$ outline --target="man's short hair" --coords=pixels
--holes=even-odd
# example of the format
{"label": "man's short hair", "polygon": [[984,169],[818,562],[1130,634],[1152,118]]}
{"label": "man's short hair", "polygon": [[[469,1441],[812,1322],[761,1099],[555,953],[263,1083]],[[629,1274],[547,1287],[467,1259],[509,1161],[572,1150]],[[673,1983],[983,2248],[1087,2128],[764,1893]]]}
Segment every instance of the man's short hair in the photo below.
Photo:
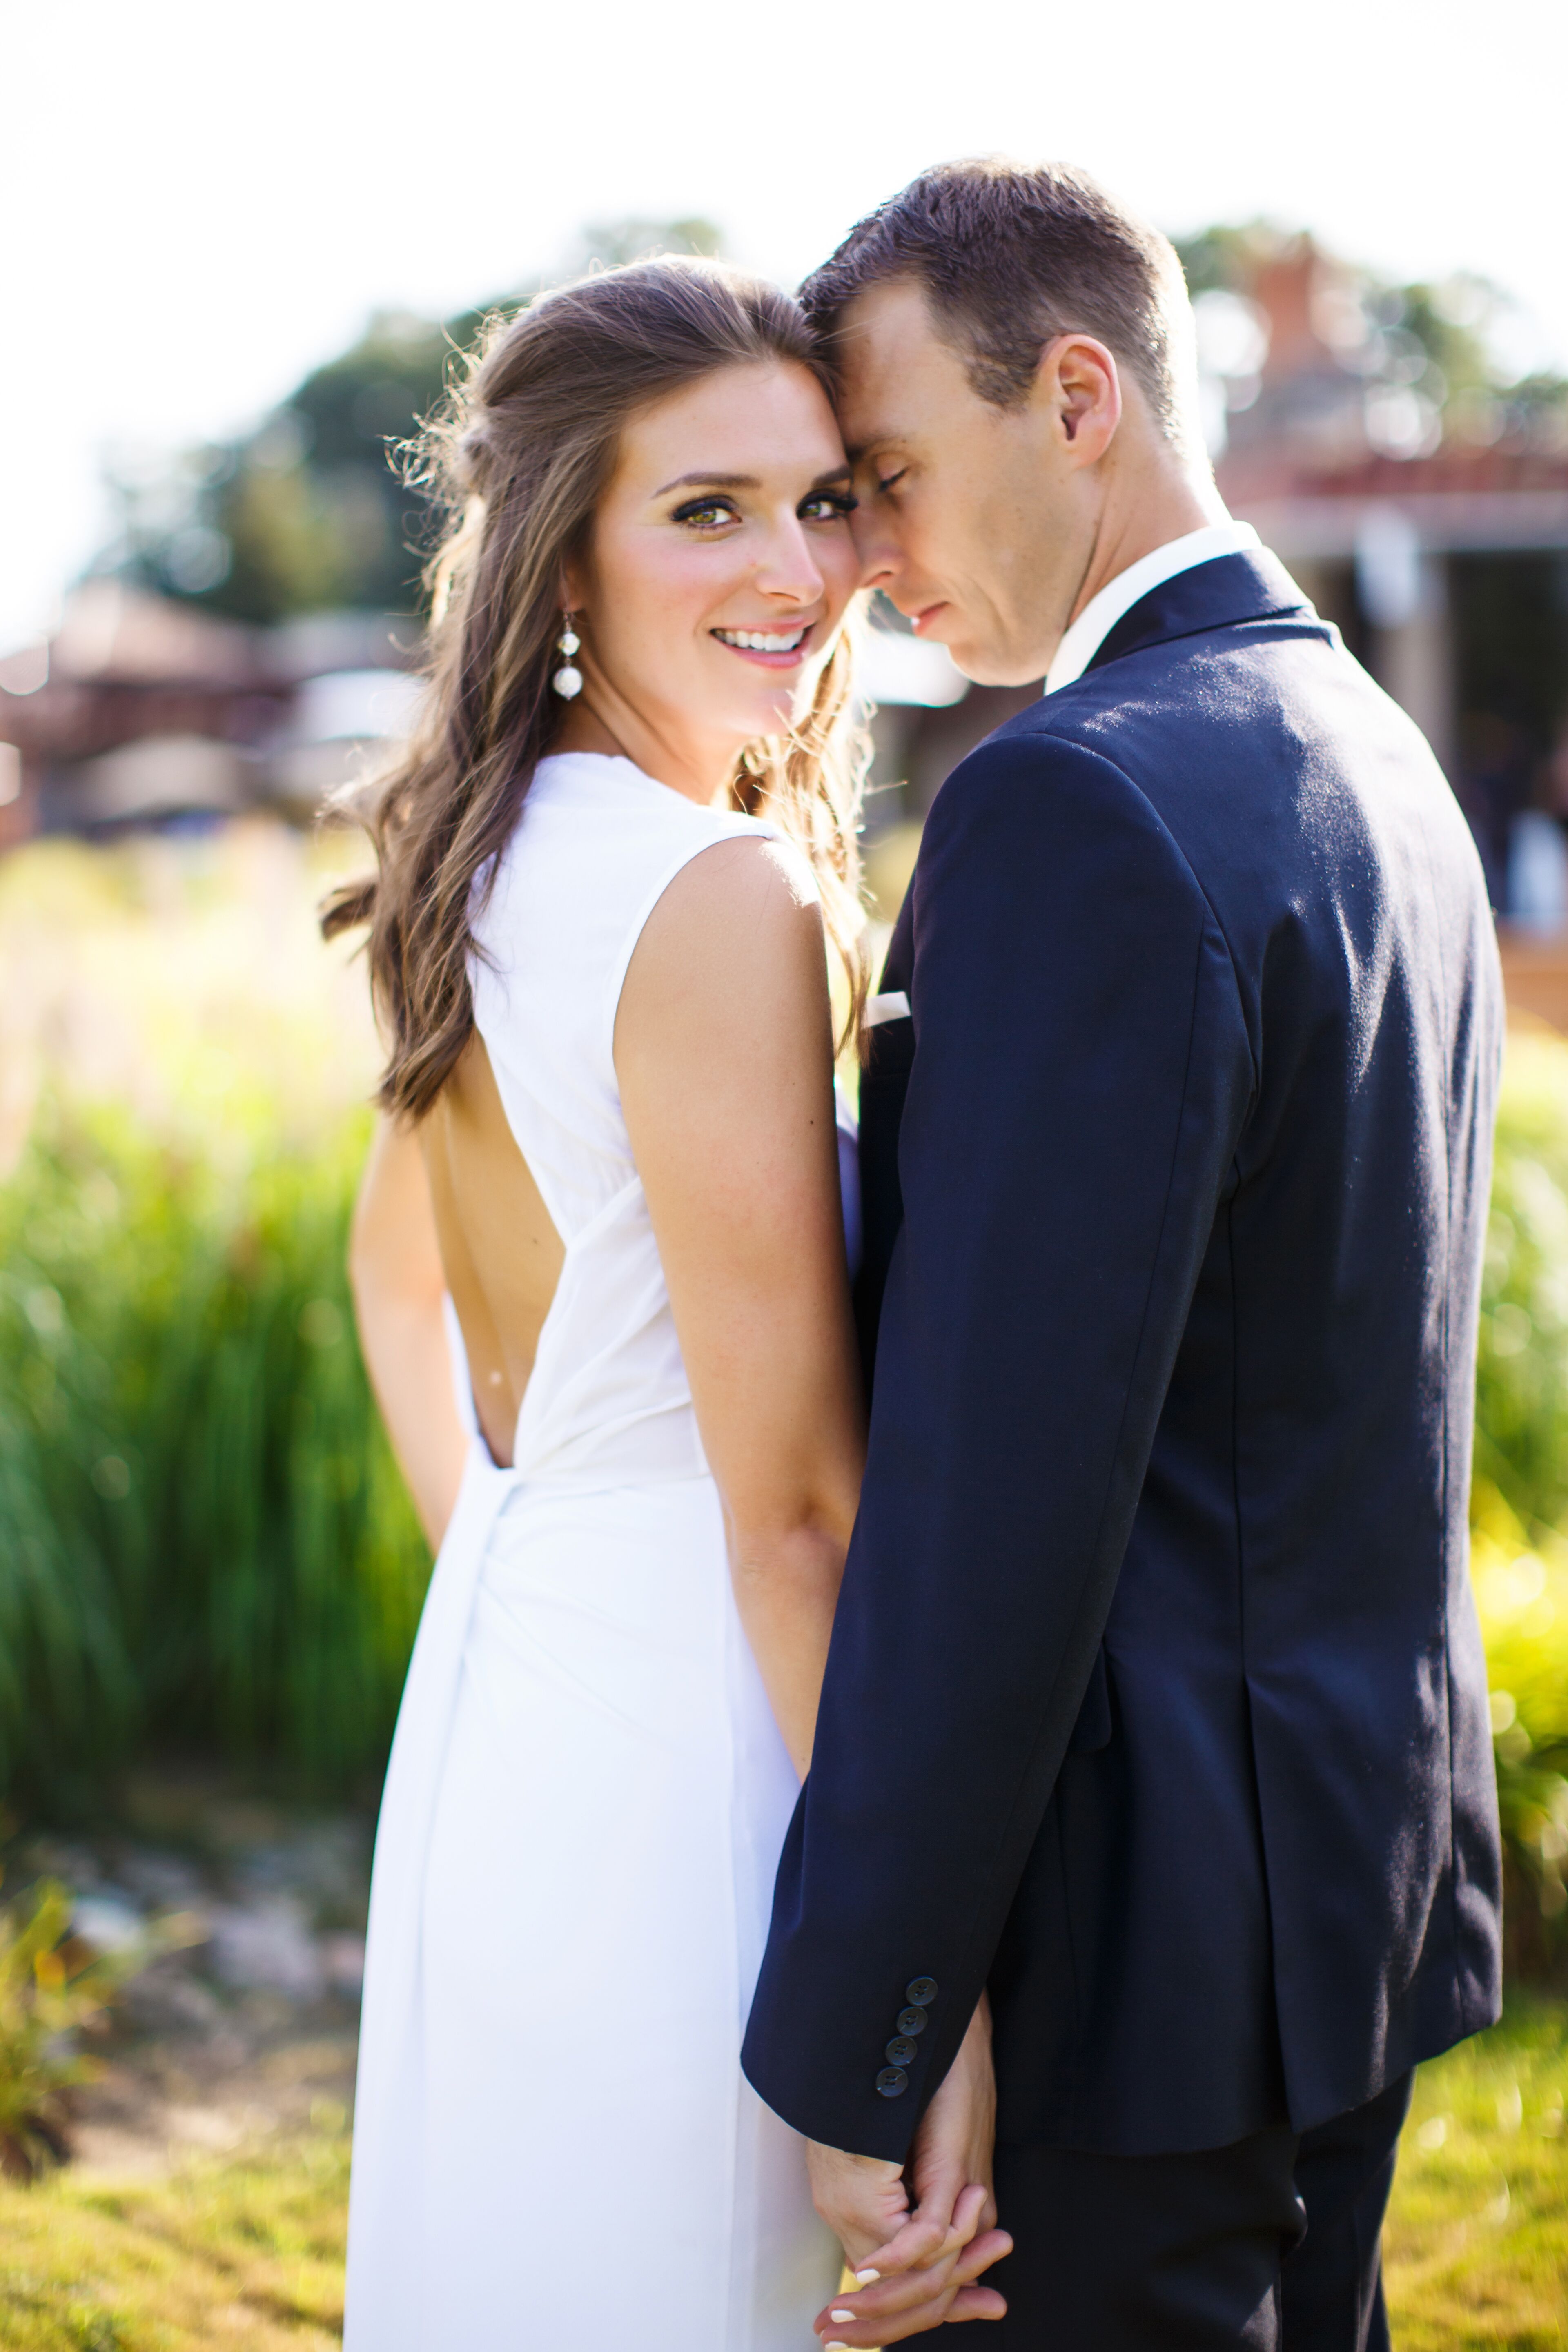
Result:
{"label": "man's short hair", "polygon": [[1172,346],[1184,336],[1186,298],[1180,265],[1168,239],[1128,213],[1084,172],[1058,163],[1028,167],[993,157],[931,167],[857,224],[833,256],[805,280],[799,299],[830,349],[844,311],[859,294],[879,283],[909,278],[923,287],[939,332],[963,355],[976,393],[997,406],[1012,406],[1026,397],[1045,344],[1062,332],[1085,332],[1103,342],[1137,381],[1168,437],[1184,437],[1179,360]]}

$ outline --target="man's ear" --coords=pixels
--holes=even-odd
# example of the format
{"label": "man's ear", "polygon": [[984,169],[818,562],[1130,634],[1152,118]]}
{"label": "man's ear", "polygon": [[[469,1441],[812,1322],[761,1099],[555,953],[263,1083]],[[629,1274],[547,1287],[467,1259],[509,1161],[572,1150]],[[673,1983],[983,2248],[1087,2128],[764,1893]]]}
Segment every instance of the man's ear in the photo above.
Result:
{"label": "man's ear", "polygon": [[1068,463],[1075,467],[1092,465],[1106,454],[1121,418],[1122,398],[1116,359],[1106,345],[1087,334],[1074,333],[1055,337],[1042,351],[1032,399],[1045,407]]}

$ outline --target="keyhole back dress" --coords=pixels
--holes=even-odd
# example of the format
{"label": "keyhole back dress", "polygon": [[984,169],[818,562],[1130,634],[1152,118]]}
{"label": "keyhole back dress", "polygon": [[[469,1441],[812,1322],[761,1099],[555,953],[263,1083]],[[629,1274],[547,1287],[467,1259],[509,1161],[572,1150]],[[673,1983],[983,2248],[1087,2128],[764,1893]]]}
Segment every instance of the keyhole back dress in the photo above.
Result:
{"label": "keyhole back dress", "polygon": [[475,1428],[460,1495],[433,1574],[395,1732],[376,1838],[354,2130],[344,2344],[357,2352],[811,2352],[810,2322],[838,2281],[838,2249],[811,2210],[802,2144],[744,2082],[739,2053],[796,1781],[733,1605],[720,1499],[703,1454],[651,1223],[621,1108],[612,1052],[618,996],[643,923],[680,868],[715,842],[772,828],[694,804],[622,759],[572,752],[541,761],[477,927],[473,1006],[510,1126],[564,1245],[564,1262],[519,1414],[511,1467],[498,1468]]}

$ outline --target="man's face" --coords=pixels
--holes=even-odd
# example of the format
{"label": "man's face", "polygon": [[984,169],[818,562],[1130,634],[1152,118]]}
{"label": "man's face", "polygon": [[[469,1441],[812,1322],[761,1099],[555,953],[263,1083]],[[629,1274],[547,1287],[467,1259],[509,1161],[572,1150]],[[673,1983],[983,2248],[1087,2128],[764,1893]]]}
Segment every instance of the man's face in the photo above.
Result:
{"label": "man's face", "polygon": [[1063,435],[1060,407],[1046,380],[1016,407],[1000,408],[973,391],[962,356],[937,334],[922,289],[900,278],[871,288],[851,304],[843,320],[839,421],[854,468],[859,506],[852,526],[869,584],[882,589],[923,637],[945,644],[960,670],[980,683],[1016,686],[1043,676],[1069,618],[1094,545],[1096,496]]}

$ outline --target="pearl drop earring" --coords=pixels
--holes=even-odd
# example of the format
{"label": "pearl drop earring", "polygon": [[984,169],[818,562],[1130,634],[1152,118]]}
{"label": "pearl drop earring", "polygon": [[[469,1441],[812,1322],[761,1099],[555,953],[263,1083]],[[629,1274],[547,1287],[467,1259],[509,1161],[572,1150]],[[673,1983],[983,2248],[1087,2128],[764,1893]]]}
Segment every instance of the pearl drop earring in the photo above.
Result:
{"label": "pearl drop earring", "polygon": [[570,700],[581,692],[584,682],[582,673],[571,660],[579,649],[581,641],[573,625],[573,613],[569,607],[563,610],[563,626],[557,642],[557,649],[563,657],[563,667],[554,672],[551,682],[554,691],[563,698]]}

